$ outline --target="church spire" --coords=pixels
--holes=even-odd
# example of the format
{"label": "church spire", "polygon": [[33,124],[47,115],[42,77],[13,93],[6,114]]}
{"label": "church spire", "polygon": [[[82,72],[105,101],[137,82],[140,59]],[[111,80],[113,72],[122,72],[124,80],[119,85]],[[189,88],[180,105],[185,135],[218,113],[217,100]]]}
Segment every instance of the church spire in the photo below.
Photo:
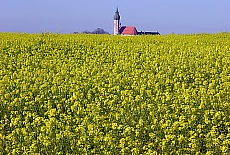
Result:
{"label": "church spire", "polygon": [[120,20],[120,14],[119,16],[118,6],[117,8],[114,16],[114,20]]}
{"label": "church spire", "polygon": [[114,17],[114,35],[118,35],[119,33],[120,21],[120,17],[118,9],[118,7],[117,7]]}

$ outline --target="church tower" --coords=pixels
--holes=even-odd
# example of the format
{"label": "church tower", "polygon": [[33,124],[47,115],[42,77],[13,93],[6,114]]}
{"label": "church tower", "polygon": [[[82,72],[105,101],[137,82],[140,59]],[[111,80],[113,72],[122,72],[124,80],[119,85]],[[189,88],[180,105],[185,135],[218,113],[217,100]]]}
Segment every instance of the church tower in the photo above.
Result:
{"label": "church tower", "polygon": [[118,10],[118,6],[114,16],[114,35],[118,35],[119,33],[120,19],[119,11]]}

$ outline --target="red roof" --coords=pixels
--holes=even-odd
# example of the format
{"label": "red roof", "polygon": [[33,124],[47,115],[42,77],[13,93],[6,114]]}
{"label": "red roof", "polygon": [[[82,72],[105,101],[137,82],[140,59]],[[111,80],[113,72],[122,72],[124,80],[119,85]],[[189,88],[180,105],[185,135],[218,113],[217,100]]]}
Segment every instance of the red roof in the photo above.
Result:
{"label": "red roof", "polygon": [[119,29],[123,32],[119,32],[123,35],[137,35],[137,31],[136,27],[132,26],[125,26],[127,27],[122,27]]}

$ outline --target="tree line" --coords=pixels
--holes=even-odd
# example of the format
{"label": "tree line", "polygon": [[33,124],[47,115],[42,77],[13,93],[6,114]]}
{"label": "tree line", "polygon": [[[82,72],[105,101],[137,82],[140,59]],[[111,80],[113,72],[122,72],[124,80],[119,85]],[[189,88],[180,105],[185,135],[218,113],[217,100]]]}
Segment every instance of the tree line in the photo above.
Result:
{"label": "tree line", "polygon": [[74,32],[74,34],[80,34],[80,33],[85,34],[110,34],[108,32],[101,28],[98,28],[93,31],[89,31],[87,30],[80,32],[81,33],[77,32]]}

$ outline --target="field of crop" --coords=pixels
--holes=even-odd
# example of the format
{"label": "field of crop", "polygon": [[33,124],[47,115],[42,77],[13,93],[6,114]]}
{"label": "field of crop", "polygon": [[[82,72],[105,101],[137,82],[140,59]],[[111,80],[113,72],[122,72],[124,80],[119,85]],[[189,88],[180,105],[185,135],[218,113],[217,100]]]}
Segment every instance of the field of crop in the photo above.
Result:
{"label": "field of crop", "polygon": [[11,154],[125,154],[230,154],[230,33],[215,34],[144,36],[135,36],[85,35],[37,34],[0,33],[0,155]]}

